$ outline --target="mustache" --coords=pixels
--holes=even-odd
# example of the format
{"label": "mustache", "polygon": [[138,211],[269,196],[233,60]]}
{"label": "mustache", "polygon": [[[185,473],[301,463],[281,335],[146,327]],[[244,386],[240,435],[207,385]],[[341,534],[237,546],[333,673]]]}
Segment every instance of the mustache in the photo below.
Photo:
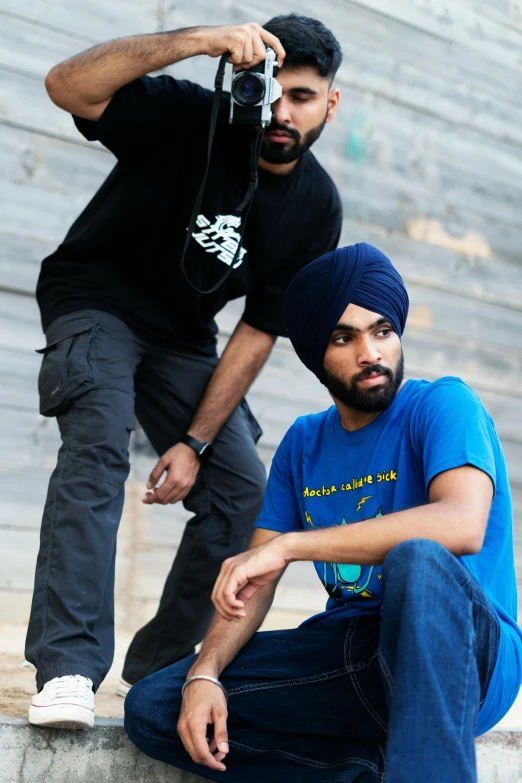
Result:
{"label": "mustache", "polygon": [[286,133],[292,137],[299,144],[301,140],[301,135],[297,129],[286,126],[276,122],[272,122],[266,130],[266,134],[272,131],[280,131]]}
{"label": "mustache", "polygon": [[371,376],[374,373],[388,376],[389,378],[393,378],[393,374],[390,369],[385,367],[378,363],[367,367],[362,371],[356,375],[352,378],[352,383],[355,383],[366,378]]}

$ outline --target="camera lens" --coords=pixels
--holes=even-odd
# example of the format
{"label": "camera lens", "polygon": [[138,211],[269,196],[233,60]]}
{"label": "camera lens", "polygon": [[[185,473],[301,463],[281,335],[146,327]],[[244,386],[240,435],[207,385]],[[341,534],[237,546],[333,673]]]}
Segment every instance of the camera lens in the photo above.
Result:
{"label": "camera lens", "polygon": [[251,106],[257,104],[263,99],[265,92],[265,83],[263,78],[256,73],[248,72],[241,72],[233,79],[232,90],[232,94],[235,101],[240,104],[246,106]]}

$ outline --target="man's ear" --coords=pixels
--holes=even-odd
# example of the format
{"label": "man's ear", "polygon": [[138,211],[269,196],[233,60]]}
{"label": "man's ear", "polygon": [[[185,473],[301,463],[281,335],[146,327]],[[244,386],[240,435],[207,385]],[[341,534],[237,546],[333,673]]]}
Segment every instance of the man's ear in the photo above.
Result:
{"label": "man's ear", "polygon": [[328,108],[326,120],[327,123],[331,122],[336,116],[340,99],[340,90],[337,88],[332,88],[328,95]]}

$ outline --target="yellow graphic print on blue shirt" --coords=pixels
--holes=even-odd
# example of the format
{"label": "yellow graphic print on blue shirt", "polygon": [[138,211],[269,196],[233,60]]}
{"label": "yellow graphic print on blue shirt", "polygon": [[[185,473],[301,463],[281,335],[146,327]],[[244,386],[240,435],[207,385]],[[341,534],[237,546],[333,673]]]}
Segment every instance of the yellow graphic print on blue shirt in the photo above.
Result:
{"label": "yellow graphic print on blue shirt", "polygon": [[[329,595],[335,599],[343,599],[349,593],[357,594],[364,598],[376,598],[369,588],[376,567],[339,563],[324,563],[322,581]],[[305,509],[305,518],[310,527],[316,529],[310,514]],[[359,501],[356,511],[360,509],[365,501],[370,500],[368,496]],[[382,517],[382,511],[379,507],[376,517]],[[380,568],[376,573],[377,579],[381,578]],[[348,524],[344,516],[340,525]]]}

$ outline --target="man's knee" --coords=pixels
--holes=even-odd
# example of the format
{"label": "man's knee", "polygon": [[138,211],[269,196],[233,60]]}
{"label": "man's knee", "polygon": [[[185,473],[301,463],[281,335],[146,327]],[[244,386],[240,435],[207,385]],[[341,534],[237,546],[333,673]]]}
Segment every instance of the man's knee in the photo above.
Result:
{"label": "man's knee", "polygon": [[176,698],[175,694],[169,695],[168,704],[168,725],[163,725],[166,717],[163,705],[159,703],[157,686],[154,685],[153,676],[141,680],[132,687],[125,698],[124,710],[125,714],[124,721],[125,728],[130,739],[138,748],[149,755],[154,756],[153,747],[156,740],[166,735],[174,741],[178,739],[175,729],[181,706],[181,700]]}
{"label": "man's knee", "polygon": [[134,744],[142,750],[144,750],[143,745],[150,733],[149,721],[147,715],[147,688],[142,686],[144,681],[140,681],[133,686],[128,693],[125,699],[124,708],[124,725],[128,735]]}
{"label": "man's knee", "polygon": [[384,560],[382,567],[382,573],[384,585],[397,587],[416,589],[419,583],[425,584],[429,582],[430,575],[436,577],[437,573],[446,568],[449,562],[454,556],[442,545],[432,540],[419,538],[401,542],[390,550]]}
{"label": "man's knee", "polygon": [[68,472],[107,482],[118,487],[123,486],[128,476],[130,465],[128,446],[131,432],[134,426],[133,400],[131,395],[117,390],[107,389],[99,389],[87,393],[73,404],[69,410],[59,419],[66,448],[65,456]]}

